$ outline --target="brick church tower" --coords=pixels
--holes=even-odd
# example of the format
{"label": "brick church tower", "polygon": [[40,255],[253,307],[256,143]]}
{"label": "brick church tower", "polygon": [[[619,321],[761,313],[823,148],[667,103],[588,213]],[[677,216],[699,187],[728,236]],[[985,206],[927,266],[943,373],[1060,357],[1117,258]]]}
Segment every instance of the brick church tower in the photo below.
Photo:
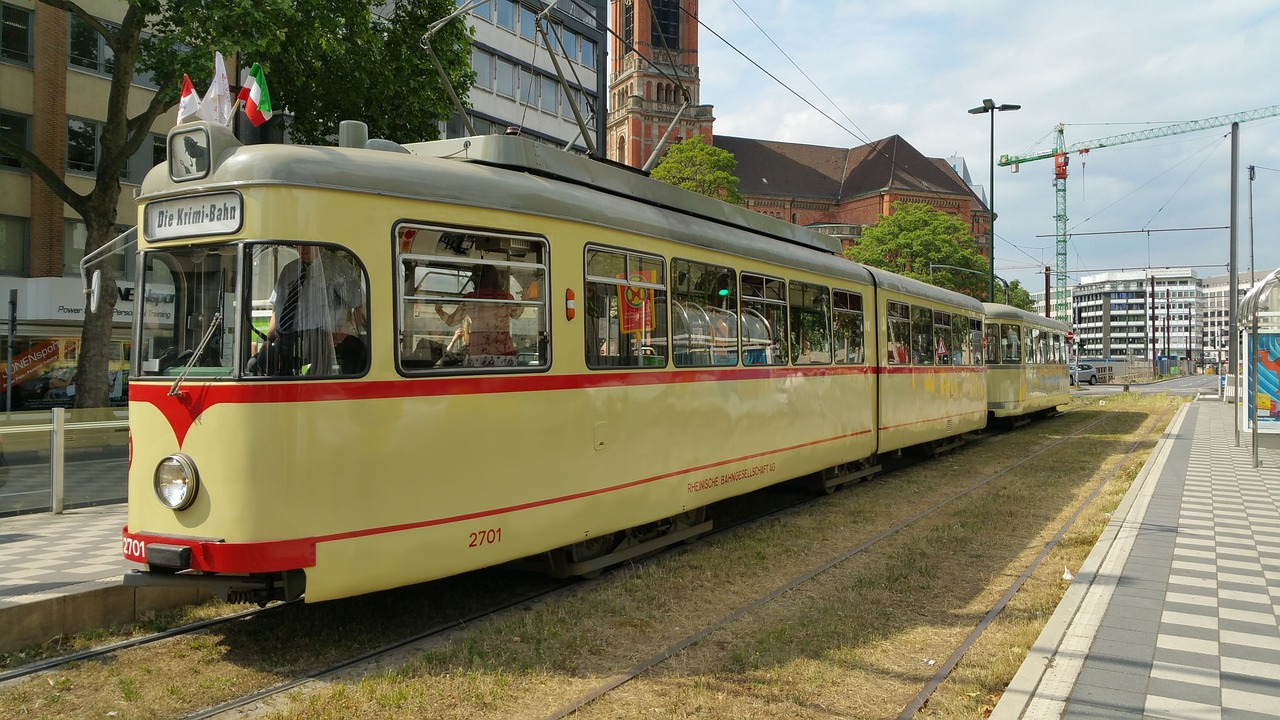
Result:
{"label": "brick church tower", "polygon": [[685,91],[689,103],[671,132],[667,146],[698,135],[711,144],[713,119],[712,106],[699,104],[697,0],[611,0],[611,25],[624,42],[615,37],[611,40],[609,105],[606,153],[611,160],[639,168],[644,166],[686,100]]}

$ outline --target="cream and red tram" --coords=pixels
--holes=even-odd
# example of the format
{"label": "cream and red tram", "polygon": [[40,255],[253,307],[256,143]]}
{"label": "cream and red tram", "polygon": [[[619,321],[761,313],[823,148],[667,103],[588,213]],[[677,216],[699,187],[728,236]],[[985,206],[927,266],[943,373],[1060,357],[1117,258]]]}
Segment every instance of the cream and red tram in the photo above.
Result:
{"label": "cream and red tram", "polygon": [[[149,173],[139,198],[139,282],[130,405],[132,451],[124,555],[148,567],[125,577],[128,584],[196,584],[257,599],[329,599],[414,583],[540,554],[558,574],[580,574],[706,530],[705,506],[727,497],[804,475],[835,483],[872,472],[877,454],[944,440],[982,426],[987,408],[981,350],[983,307],[971,298],[844,260],[832,238],[517,137],[494,136],[408,145],[358,140],[353,147],[242,146],[222,127],[193,122],[170,131],[168,164]],[[510,337],[495,341],[494,317],[506,317]]]}
{"label": "cream and red tram", "polygon": [[1070,387],[1066,338],[1069,327],[1066,323],[1007,305],[984,303],[986,317],[985,360],[987,371],[987,397],[988,409],[993,417],[1025,419],[1034,415],[1054,412],[1058,406],[1068,403]]}

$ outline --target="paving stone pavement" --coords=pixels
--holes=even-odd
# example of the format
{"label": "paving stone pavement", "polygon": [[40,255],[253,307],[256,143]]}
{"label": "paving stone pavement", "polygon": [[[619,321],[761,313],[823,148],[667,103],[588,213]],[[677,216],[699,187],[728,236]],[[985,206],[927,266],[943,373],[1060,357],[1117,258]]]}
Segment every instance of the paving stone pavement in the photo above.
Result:
{"label": "paving stone pavement", "polygon": [[1063,718],[1067,720],[1166,718],[1182,720],[1280,718],[1280,455],[1260,452],[1261,468],[1253,468],[1249,432],[1241,432],[1241,447],[1236,447],[1232,406],[1215,401],[1199,401],[1183,407],[1154,453],[992,715],[993,720]]}
{"label": "paving stone pavement", "polygon": [[74,585],[113,578],[117,580],[130,569],[140,569],[142,565],[124,560],[121,553],[121,530],[126,523],[127,507],[121,504],[71,510],[59,515],[47,513],[0,518],[0,607],[21,602],[42,593],[65,590]]}

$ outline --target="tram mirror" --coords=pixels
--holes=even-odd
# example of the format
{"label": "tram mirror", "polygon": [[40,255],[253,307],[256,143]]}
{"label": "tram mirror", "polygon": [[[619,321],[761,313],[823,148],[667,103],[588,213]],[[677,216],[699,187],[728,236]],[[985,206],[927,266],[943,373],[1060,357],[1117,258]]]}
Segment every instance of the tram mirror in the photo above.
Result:
{"label": "tram mirror", "polygon": [[97,269],[93,273],[90,283],[89,290],[89,308],[91,313],[96,313],[98,306],[101,293],[101,270]]}

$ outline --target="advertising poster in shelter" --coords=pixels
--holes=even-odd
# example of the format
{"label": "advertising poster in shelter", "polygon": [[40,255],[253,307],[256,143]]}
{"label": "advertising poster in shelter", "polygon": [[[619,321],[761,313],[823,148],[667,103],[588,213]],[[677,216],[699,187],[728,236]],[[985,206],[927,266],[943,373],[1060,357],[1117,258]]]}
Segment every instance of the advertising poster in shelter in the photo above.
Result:
{"label": "advertising poster in shelter", "polygon": [[1280,433],[1280,333],[1258,333],[1255,344],[1253,335],[1245,335],[1245,345],[1248,350],[1245,356],[1248,360],[1244,369],[1250,391],[1245,397],[1253,400],[1251,408],[1246,402],[1244,420],[1251,429],[1255,416],[1257,420],[1259,433]]}

